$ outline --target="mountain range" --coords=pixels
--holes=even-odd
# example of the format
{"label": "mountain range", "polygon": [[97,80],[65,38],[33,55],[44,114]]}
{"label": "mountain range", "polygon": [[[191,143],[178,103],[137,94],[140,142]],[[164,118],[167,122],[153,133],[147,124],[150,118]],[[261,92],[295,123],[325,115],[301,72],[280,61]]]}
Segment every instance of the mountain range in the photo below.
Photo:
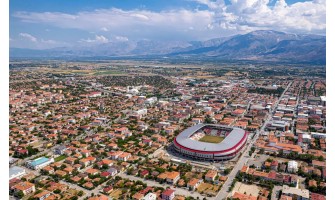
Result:
{"label": "mountain range", "polygon": [[14,48],[10,48],[10,58],[33,58],[40,57],[44,58],[71,57],[124,57],[126,56],[130,58],[138,56],[145,57],[153,57],[176,58],[180,57],[189,59],[196,58],[215,59],[239,61],[239,60],[248,61],[259,61],[282,62],[322,64],[326,63],[326,36],[303,34],[292,34],[269,30],[260,30],[245,34],[228,37],[217,38],[205,41],[192,41],[188,42],[180,41],[154,41],[150,40],[130,41],[114,41],[106,43],[92,45],[56,48],[40,50]]}

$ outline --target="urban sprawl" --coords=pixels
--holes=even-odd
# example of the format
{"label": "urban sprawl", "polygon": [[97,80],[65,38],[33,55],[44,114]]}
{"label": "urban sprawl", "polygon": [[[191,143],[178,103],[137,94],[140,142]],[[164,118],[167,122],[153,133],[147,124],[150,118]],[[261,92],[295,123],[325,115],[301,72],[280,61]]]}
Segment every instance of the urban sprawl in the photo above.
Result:
{"label": "urban sprawl", "polygon": [[220,66],[201,64],[169,64],[121,60],[117,61],[81,62],[59,61],[14,61],[10,63],[9,104],[9,198],[48,200],[55,199],[69,199],[102,200],[106,199],[167,200],[199,199],[218,200],[226,199],[255,200],[326,200],[326,94],[325,67],[242,65]]}

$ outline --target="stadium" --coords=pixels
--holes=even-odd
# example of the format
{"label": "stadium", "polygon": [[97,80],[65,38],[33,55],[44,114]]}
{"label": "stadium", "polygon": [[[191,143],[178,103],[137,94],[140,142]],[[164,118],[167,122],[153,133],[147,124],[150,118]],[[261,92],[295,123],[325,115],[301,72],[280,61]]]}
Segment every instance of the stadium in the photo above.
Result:
{"label": "stadium", "polygon": [[210,160],[215,161],[228,160],[234,158],[243,147],[246,143],[248,133],[242,129],[238,128],[232,127],[216,124],[198,124],[183,131],[174,139],[173,144],[173,149],[179,153],[183,155],[194,159],[203,160]]}

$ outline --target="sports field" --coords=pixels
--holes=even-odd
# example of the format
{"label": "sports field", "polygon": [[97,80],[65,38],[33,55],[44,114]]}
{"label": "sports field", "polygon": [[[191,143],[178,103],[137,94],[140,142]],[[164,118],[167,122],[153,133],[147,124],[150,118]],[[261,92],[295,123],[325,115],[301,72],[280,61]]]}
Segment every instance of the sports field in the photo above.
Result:
{"label": "sports field", "polygon": [[203,142],[212,143],[218,143],[222,142],[223,138],[224,139],[223,137],[215,136],[205,135],[205,136],[199,139],[199,141]]}

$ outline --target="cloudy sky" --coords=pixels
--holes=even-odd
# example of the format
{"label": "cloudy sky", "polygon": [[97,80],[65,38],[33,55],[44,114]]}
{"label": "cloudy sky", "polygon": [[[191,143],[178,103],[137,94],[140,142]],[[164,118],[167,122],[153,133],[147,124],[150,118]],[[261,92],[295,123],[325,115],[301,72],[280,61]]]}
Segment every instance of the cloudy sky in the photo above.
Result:
{"label": "cloudy sky", "polygon": [[10,0],[10,47],[41,49],[67,46],[86,45],[119,41],[155,40],[176,41],[182,41],[205,40],[214,38],[246,33],[255,30],[274,30],[292,33],[317,34],[325,35],[326,29],[326,0],[204,0],[101,0],[97,1],[87,0],[76,1],[68,0]]}

